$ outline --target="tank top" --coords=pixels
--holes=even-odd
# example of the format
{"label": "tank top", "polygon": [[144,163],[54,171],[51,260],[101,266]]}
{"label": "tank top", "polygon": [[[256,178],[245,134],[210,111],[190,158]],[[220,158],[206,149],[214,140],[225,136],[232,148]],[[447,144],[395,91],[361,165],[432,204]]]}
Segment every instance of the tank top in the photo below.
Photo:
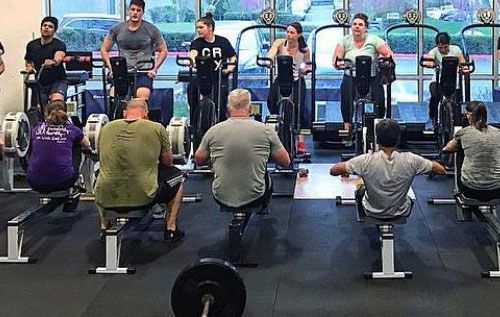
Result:
{"label": "tank top", "polygon": [[293,55],[291,55],[288,51],[288,43],[285,39],[285,42],[280,46],[278,51],[278,55],[287,55],[292,56],[294,64],[293,72],[294,80],[298,80],[300,75],[301,78],[303,75],[299,73],[299,68],[302,63],[304,63],[305,59],[305,54],[303,53],[297,48],[297,52]]}

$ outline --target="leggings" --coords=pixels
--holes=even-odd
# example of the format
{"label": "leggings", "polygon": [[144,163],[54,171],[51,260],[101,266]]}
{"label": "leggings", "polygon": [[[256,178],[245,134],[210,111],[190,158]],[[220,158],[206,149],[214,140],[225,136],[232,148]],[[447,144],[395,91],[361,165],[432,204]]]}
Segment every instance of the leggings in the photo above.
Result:
{"label": "leggings", "polygon": [[[296,106],[299,104],[298,98],[299,86],[300,82],[300,94],[301,98],[300,105],[300,122],[301,128],[306,129],[310,129],[312,120],[311,121],[311,116],[310,109],[306,107],[305,98],[306,100],[306,84],[304,78],[300,78],[299,80],[294,80],[292,88],[292,102],[296,105],[295,110],[295,118],[297,118],[298,111],[299,107]],[[278,85],[275,80],[271,85],[267,103],[268,109],[270,114],[279,114],[280,111],[279,106],[279,98],[280,100]]]}
{"label": "leggings", "polygon": [[[341,110],[342,114],[343,122],[348,123],[352,123],[353,111],[353,105],[356,100],[357,92],[356,86],[357,84],[356,78],[348,75],[344,75],[341,85]],[[384,93],[383,86],[378,82],[376,77],[371,77],[369,82],[371,99],[376,105],[378,118],[383,118],[385,114],[385,98]],[[353,88],[351,88],[351,78]]]}

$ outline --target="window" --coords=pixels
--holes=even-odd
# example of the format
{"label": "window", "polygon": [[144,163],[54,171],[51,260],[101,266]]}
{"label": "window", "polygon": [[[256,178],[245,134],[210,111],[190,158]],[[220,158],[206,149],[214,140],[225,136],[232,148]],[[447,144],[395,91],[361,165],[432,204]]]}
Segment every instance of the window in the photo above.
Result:
{"label": "window", "polygon": [[[492,8],[492,0],[479,1],[449,0],[427,0],[424,4],[424,21],[439,28],[441,31],[448,32],[451,37],[452,44],[463,46],[461,39],[461,31],[464,27],[473,23],[478,23],[476,16],[479,9],[484,8]],[[492,58],[493,47],[492,28],[475,28],[464,34],[463,50],[469,53],[476,64],[476,70],[475,74],[491,74],[492,70]]]}
{"label": "window", "polygon": [[120,22],[119,0],[50,0],[50,14],[59,19],[59,28],[56,35],[65,43],[69,51],[97,51],[101,48],[102,41],[110,28],[115,24]]}

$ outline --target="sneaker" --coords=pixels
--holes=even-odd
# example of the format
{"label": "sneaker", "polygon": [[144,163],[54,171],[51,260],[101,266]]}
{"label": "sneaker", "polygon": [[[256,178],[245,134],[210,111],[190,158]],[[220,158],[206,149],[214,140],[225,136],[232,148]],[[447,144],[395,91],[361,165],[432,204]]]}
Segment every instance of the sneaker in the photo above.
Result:
{"label": "sneaker", "polygon": [[153,219],[158,220],[164,219],[164,214],[165,210],[163,204],[155,204],[152,208],[152,215]]}
{"label": "sneaker", "polygon": [[428,119],[427,123],[426,121],[425,128],[423,128],[427,131],[434,131],[434,123],[432,119]]}
{"label": "sneaker", "polygon": [[302,155],[300,154],[304,154],[306,153],[306,149],[305,142],[301,141],[297,141],[296,148],[296,150],[297,154]]}
{"label": "sneaker", "polygon": [[175,231],[167,229],[165,230],[164,235],[164,242],[169,243],[175,243],[181,240],[185,235],[184,231],[177,227]]}

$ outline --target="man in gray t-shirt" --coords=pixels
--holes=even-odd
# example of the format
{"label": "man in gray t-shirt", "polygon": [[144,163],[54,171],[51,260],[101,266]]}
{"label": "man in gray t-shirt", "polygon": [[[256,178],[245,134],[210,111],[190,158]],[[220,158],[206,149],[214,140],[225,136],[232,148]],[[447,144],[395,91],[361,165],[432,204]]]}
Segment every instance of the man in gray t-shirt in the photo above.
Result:
{"label": "man in gray t-shirt", "polygon": [[408,192],[415,176],[427,172],[433,172],[439,174],[444,174],[444,168],[439,163],[425,159],[411,152],[399,152],[395,150],[399,140],[400,128],[397,122],[391,119],[385,119],[377,124],[376,129],[377,141],[381,149],[377,152],[360,155],[346,162],[340,162],[331,167],[330,173],[335,176],[348,173],[359,175],[363,180],[365,188],[365,193],[362,199],[362,207],[367,215],[378,218],[393,218],[399,216],[408,216],[411,211],[411,201],[408,196]]}
{"label": "man in gray t-shirt", "polygon": [[108,67],[111,71],[110,57],[109,52],[115,42],[118,47],[120,55],[126,58],[128,68],[131,69],[136,66],[140,68],[148,65],[137,65],[139,61],[143,61],[151,59],[156,51],[158,53],[155,59],[154,67],[148,73],[138,77],[137,86],[136,97],[141,98],[148,99],[152,89],[152,83],[157,74],[157,71],[167,56],[168,52],[166,43],[161,33],[156,26],[142,19],[145,5],[143,0],[131,0],[129,7],[129,20],[120,23],[113,27],[105,38],[101,48],[101,56]]}
{"label": "man in gray t-shirt", "polygon": [[266,179],[267,163],[270,157],[283,167],[288,167],[290,163],[290,158],[273,128],[250,118],[250,94],[248,90],[242,89],[236,89],[229,94],[227,108],[230,118],[210,128],[203,137],[200,145],[195,154],[195,160],[198,165],[206,164],[210,159],[214,173],[214,180],[212,186],[214,196],[218,203],[230,207],[239,207],[256,204],[261,200],[263,205],[268,205],[262,198],[270,199],[270,183],[266,188]]}

